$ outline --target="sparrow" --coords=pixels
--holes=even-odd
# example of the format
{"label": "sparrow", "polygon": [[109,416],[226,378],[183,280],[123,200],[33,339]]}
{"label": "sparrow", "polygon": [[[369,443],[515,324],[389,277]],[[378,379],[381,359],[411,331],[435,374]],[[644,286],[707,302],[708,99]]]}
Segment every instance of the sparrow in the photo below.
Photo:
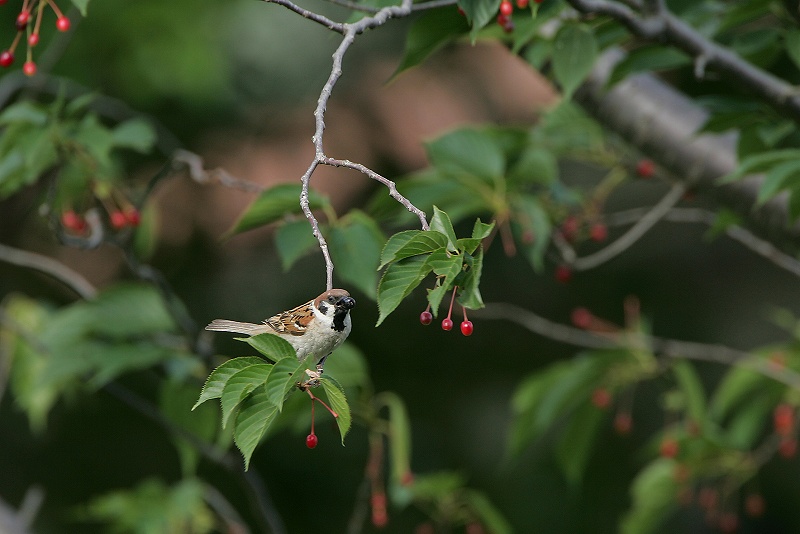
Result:
{"label": "sparrow", "polygon": [[274,334],[288,341],[295,348],[299,360],[304,361],[312,355],[316,366],[320,373],[325,360],[348,336],[352,327],[350,312],[356,302],[345,289],[331,289],[304,304],[272,316],[259,324],[219,319],[212,321],[205,329],[211,331],[221,331],[238,333],[253,336],[265,333]]}

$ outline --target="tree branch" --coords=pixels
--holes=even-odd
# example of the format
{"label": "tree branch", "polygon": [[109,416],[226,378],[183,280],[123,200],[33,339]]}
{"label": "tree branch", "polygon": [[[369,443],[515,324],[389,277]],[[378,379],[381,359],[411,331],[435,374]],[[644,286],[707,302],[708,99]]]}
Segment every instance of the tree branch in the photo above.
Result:
{"label": "tree branch", "polygon": [[90,282],[79,273],[71,269],[62,263],[49,257],[40,254],[27,251],[0,244],[0,260],[15,265],[35,269],[52,277],[64,284],[82,298],[86,300],[90,300],[96,297],[97,290]]}

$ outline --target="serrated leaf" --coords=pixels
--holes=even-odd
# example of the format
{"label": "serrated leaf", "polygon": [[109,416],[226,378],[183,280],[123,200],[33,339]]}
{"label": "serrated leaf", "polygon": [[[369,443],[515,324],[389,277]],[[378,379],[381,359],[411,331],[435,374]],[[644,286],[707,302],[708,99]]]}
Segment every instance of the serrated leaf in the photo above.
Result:
{"label": "serrated leaf", "polygon": [[448,286],[442,285],[438,285],[433,289],[428,291],[427,298],[431,308],[431,311],[434,317],[438,317],[438,310],[441,303],[445,295],[449,290]]}
{"label": "serrated leaf", "polygon": [[409,230],[397,233],[390,237],[383,250],[381,256],[381,261],[378,270],[390,263],[423,254],[427,254],[443,248],[447,245],[447,236],[440,232],[436,231]]}
{"label": "serrated leaf", "polygon": [[278,227],[275,233],[275,243],[282,265],[284,271],[288,271],[294,264],[299,259],[313,251],[318,247],[318,240],[313,234],[311,226],[306,219],[285,222]]}
{"label": "serrated leaf", "polygon": [[72,4],[78,9],[82,17],[86,17],[87,13],[88,5],[90,0],[71,0]]}
{"label": "serrated leaf", "polygon": [[620,529],[621,534],[648,534],[656,531],[660,525],[677,507],[677,492],[679,483],[674,475],[676,466],[675,461],[671,459],[660,458],[652,462],[639,473],[633,483],[631,492],[632,496],[632,503],[631,508],[621,520]]}
{"label": "serrated leaf", "polygon": [[705,393],[701,382],[693,366],[685,361],[676,361],[672,367],[672,371],[675,376],[678,385],[684,397],[688,414],[693,418],[696,423],[701,423],[705,420],[706,408],[706,402]]}
{"label": "serrated leaf", "polygon": [[142,153],[146,153],[151,150],[156,141],[156,137],[155,130],[149,122],[140,118],[133,118],[118,124],[112,131],[112,140],[115,147],[122,148],[127,148]]}
{"label": "serrated leaf", "polygon": [[262,363],[250,365],[234,373],[227,381],[224,386],[221,398],[222,416],[222,427],[225,428],[230,417],[239,406],[239,405],[250,393],[259,389],[267,382],[273,368],[272,364]]}
{"label": "serrated leaf", "polygon": [[584,80],[593,67],[598,51],[598,47],[593,33],[585,24],[564,24],[557,34],[554,41],[552,59],[554,77],[560,85],[566,99],[570,99],[572,94]]}
{"label": "serrated leaf", "polygon": [[768,171],[759,189],[756,201],[756,206],[761,206],[775,196],[780,193],[780,191],[788,186],[800,176],[800,160],[789,160],[775,165]]}
{"label": "serrated leaf", "polygon": [[480,30],[496,17],[501,0],[459,0],[458,4],[464,11],[472,27],[470,34],[471,40],[474,43]]}
{"label": "serrated leaf", "polygon": [[337,415],[336,422],[340,432],[342,444],[344,445],[344,440],[351,426],[352,418],[350,409],[343,387],[331,376],[325,375],[320,378],[320,382],[327,397],[331,408]]}
{"label": "serrated leaf", "polygon": [[239,338],[254,348],[266,357],[275,362],[287,358],[297,361],[297,353],[290,343],[281,337],[269,333],[266,333],[244,338]]}
{"label": "serrated leaf", "polygon": [[468,32],[469,28],[464,17],[460,15],[453,8],[444,10],[431,10],[425,13],[413,22],[406,35],[405,50],[402,58],[392,78],[404,71],[419,64],[441,47],[455,39],[460,35]]}
{"label": "serrated leaf", "polygon": [[507,179],[512,182],[519,184],[536,184],[547,186],[558,180],[559,172],[557,158],[553,152],[544,148],[538,147],[528,147],[521,155],[508,172]]}
{"label": "serrated leaf", "polygon": [[447,213],[441,210],[437,206],[433,206],[434,213],[430,223],[430,231],[438,232],[445,235],[447,238],[447,244],[448,250],[455,252],[458,250],[456,245],[457,239],[452,223]]}
{"label": "serrated leaf", "polygon": [[42,106],[29,101],[21,101],[5,108],[0,115],[0,125],[8,125],[14,123],[24,123],[40,127],[47,124],[49,116],[47,110]]}
{"label": "serrated leaf", "polygon": [[377,267],[380,262],[382,249],[386,240],[374,220],[362,212],[353,209],[347,216],[331,227],[328,239],[329,249],[339,277],[358,289],[367,296],[371,297],[375,294],[378,280]]}
{"label": "serrated leaf", "polygon": [[483,251],[482,246],[473,257],[473,261],[469,270],[464,271],[463,280],[459,283],[460,291],[458,299],[459,303],[463,306],[470,309],[479,309],[484,307],[484,305],[479,287],[482,273]]}
{"label": "serrated leaf", "polygon": [[243,404],[236,417],[234,428],[234,440],[244,459],[245,471],[249,469],[249,464],[253,453],[259,442],[276,418],[279,413],[278,407],[270,401],[269,397],[263,388],[258,388]]}
{"label": "serrated leaf", "polygon": [[376,326],[380,325],[391,312],[395,310],[405,297],[413,291],[431,270],[424,257],[414,256],[391,264],[384,273],[378,287],[378,298],[379,316]]}
{"label": "serrated leaf", "polygon": [[[264,191],[258,197],[246,210],[227,234],[230,235],[243,232],[254,228],[272,223],[289,214],[302,213],[300,205],[301,184],[288,183],[278,185]],[[320,209],[329,205],[329,200],[313,190],[309,190],[309,208],[314,209]]]}
{"label": "serrated leaf", "polygon": [[447,281],[452,282],[458,274],[462,273],[462,267],[464,259],[462,255],[457,254],[451,255],[444,251],[439,250],[427,256],[426,262],[431,268],[436,275],[444,276],[445,278],[442,285],[449,288]]}
{"label": "serrated leaf", "polygon": [[495,137],[484,132],[469,128],[465,128],[448,133],[426,144],[426,151],[433,166],[446,176],[462,179],[466,177],[475,177],[480,179],[482,183],[492,183],[504,175],[505,167],[505,156],[501,147]]}
{"label": "serrated leaf", "polygon": [[[476,219],[473,228],[471,236],[472,239],[477,239],[481,240],[487,238],[491,233],[495,225],[494,221],[488,224],[487,223],[483,223],[480,219]],[[473,251],[467,251],[471,253]]]}
{"label": "serrated leaf", "polygon": [[192,409],[193,410],[206,401],[211,399],[220,398],[223,392],[226,383],[235,373],[247,367],[258,364],[264,363],[262,359],[257,357],[241,357],[228,360],[216,368],[208,377],[202,389],[200,396]]}
{"label": "serrated leaf", "polygon": [[800,159],[800,149],[780,149],[760,153],[744,158],[740,163],[736,170],[724,176],[718,180],[718,184],[725,184],[733,182],[748,174],[762,172],[767,170],[774,165],[787,161],[792,161]]}
{"label": "serrated leaf", "polygon": [[296,383],[302,380],[306,367],[303,363],[291,358],[286,358],[277,362],[273,367],[265,386],[265,390],[271,403],[275,405],[279,411],[281,411],[286,397]]}

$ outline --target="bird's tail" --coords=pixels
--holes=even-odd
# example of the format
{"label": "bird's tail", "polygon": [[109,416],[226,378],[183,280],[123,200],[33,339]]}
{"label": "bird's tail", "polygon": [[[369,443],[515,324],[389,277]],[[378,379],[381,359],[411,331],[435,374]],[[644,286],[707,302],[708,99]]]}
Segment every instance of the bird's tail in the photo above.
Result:
{"label": "bird's tail", "polygon": [[252,336],[264,333],[271,333],[275,332],[268,325],[219,319],[215,319],[205,327],[206,330],[213,331],[220,331],[244,334]]}

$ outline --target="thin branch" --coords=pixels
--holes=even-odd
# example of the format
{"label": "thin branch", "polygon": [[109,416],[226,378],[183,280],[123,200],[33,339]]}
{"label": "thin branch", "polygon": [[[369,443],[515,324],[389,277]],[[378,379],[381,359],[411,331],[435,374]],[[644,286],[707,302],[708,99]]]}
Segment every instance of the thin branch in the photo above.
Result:
{"label": "thin branch", "polygon": [[[761,374],[793,388],[800,389],[800,374],[788,368],[779,368],[762,359],[757,358],[748,353],[722,345],[690,342],[637,334],[638,338],[644,346],[650,347],[653,352],[676,360],[681,358],[718,363],[744,368]],[[508,303],[492,303],[486,305],[485,309],[473,312],[483,318],[503,320],[515,323],[538,335],[571,345],[597,349],[629,346],[631,333],[627,332],[621,334],[605,333],[601,335],[551,321],[523,308]]]}
{"label": "thin branch", "polygon": [[192,152],[182,149],[178,149],[173,152],[172,159],[169,166],[170,171],[174,171],[184,168],[188,173],[191,179],[200,184],[206,184],[216,182],[226,187],[252,193],[259,193],[265,191],[262,185],[235,177],[222,168],[217,168],[209,170],[205,169],[202,157]]}
{"label": "thin branch", "polygon": [[735,80],[753,91],[777,108],[787,111],[796,120],[800,119],[800,93],[795,87],[776,76],[755,66],[727,48],[709,39],[663,7],[648,16],[641,16],[625,5],[609,0],[567,0],[574,8],[584,13],[608,15],[622,23],[633,33],[645,39],[673,45],[696,58],[703,58],[704,63],[729,75]]}
{"label": "thin branch", "polygon": [[345,34],[345,25],[331,20],[324,16],[305,9],[295,4],[289,0],[263,0],[263,1],[280,5],[294,12],[331,30],[341,34]]}
{"label": "thin branch", "polygon": [[97,289],[85,278],[79,273],[71,269],[62,263],[47,256],[11,247],[7,245],[0,244],[0,260],[15,265],[34,269],[49,275],[62,283],[83,299],[90,300],[96,297]]}

